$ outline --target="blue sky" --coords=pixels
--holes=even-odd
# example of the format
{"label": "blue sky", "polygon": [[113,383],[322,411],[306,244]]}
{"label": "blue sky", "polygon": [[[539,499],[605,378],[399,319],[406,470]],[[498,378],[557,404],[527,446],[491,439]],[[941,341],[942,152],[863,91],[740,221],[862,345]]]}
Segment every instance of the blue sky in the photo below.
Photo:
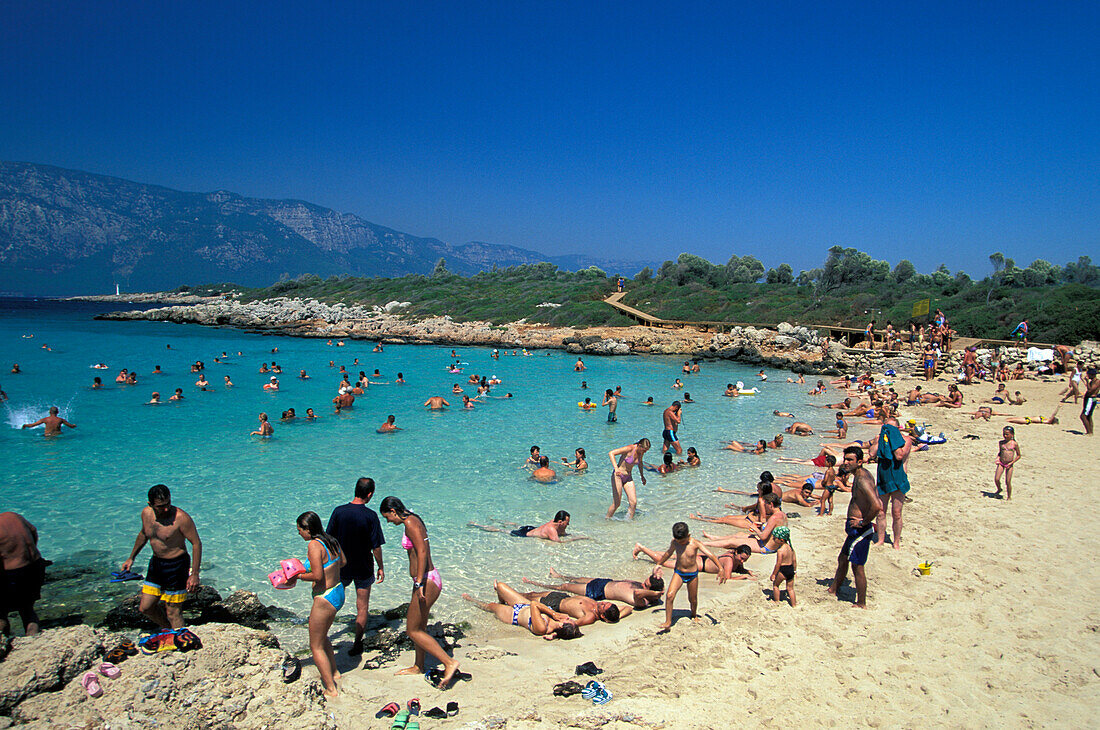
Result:
{"label": "blue sky", "polygon": [[1022,265],[1039,256],[1060,264],[1085,252],[1100,260],[1100,8],[1096,3],[948,2],[890,3],[586,3],[513,1],[496,3],[4,3],[0,10],[0,159],[49,163],[188,190],[229,189],[249,196],[305,199],[417,235],[511,244],[554,254],[587,252],[623,258],[665,259],[686,251],[723,263],[731,254],[753,254],[770,266],[785,261],[800,269],[819,266],[831,244],[853,246],[893,262],[908,257],[924,272],[942,263],[980,275],[988,271],[988,253],[1000,250]]}

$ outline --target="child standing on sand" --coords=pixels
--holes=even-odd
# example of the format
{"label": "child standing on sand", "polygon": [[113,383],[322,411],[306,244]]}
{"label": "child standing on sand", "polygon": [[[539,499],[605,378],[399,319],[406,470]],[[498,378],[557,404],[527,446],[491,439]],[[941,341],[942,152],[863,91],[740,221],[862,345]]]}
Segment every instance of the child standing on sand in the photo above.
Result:
{"label": "child standing on sand", "polygon": [[776,563],[771,578],[773,585],[773,599],[777,604],[781,599],[781,586],[785,580],[789,604],[792,608],[796,606],[796,598],[794,588],[794,584],[797,567],[797,558],[790,542],[790,529],[784,525],[773,529],[772,537],[781,543],[776,552]]}
{"label": "child standing on sand", "polygon": [[1006,499],[1011,500],[1011,484],[1014,465],[1022,456],[1018,443],[1015,439],[1014,428],[1010,426],[1005,426],[1002,433],[1003,438],[998,445],[998,454],[995,460],[996,465],[994,478],[996,489],[996,495],[1000,495],[1002,491],[1000,480],[1003,472],[1005,477],[1007,494]]}
{"label": "child standing on sand", "polygon": [[[717,557],[706,547],[690,536],[688,524],[678,521],[672,526],[673,538],[665,554],[655,561],[659,566],[675,554],[676,558],[673,578],[669,582],[665,600],[666,606],[664,623],[660,624],[659,628],[664,629],[670,628],[672,624],[673,604],[676,595],[683,584],[687,586],[691,616],[692,620],[698,620],[697,612],[698,574],[698,556],[700,552],[713,561],[715,565],[719,565]],[[720,571],[717,576],[719,583],[724,583],[727,577],[724,571]]]}

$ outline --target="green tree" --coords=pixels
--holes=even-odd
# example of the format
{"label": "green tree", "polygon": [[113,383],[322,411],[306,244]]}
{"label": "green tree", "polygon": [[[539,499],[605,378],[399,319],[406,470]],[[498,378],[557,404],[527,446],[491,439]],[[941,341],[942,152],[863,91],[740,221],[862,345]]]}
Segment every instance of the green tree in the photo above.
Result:
{"label": "green tree", "polygon": [[907,259],[903,259],[895,266],[892,273],[895,281],[899,283],[903,283],[911,278],[917,273],[914,265]]}
{"label": "green tree", "polygon": [[650,267],[646,266],[640,271],[635,275],[634,280],[640,282],[646,282],[650,281],[653,277],[653,272]]}
{"label": "green tree", "polygon": [[436,263],[431,274],[432,278],[441,278],[450,276],[450,273],[447,269],[445,260],[442,256]]}
{"label": "green tree", "polygon": [[794,282],[793,268],[787,263],[781,263],[778,267],[771,269],[767,272],[766,281],[771,284],[790,284]]}

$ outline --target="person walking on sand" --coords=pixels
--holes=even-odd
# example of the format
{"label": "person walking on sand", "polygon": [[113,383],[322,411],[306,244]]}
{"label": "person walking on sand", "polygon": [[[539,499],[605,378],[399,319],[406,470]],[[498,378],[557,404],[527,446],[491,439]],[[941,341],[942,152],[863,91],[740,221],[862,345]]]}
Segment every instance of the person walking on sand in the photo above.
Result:
{"label": "person walking on sand", "polygon": [[[184,626],[181,609],[187,594],[199,589],[202,546],[194,521],[188,514],[172,504],[170,490],[165,484],[156,484],[147,493],[148,505],[143,508],[140,516],[141,526],[131,553],[120,569],[123,573],[131,571],[134,560],[147,542],[151,546],[152,554],[142,586],[139,610],[162,629],[178,629]],[[185,540],[191,543],[193,554],[189,559],[185,545]]]}
{"label": "person walking on sand", "polygon": [[459,668],[459,662],[449,656],[436,640],[426,630],[430,610],[442,591],[442,580],[440,571],[433,565],[425,523],[418,515],[409,511],[398,497],[388,496],[380,503],[380,513],[390,524],[403,525],[404,531],[401,543],[409,557],[409,573],[413,580],[411,597],[407,615],[406,632],[415,647],[414,665],[398,671],[398,675],[423,674],[425,666],[425,654],[430,654],[444,666],[444,673],[437,686],[444,689],[450,684]]}
{"label": "person walking on sand", "polygon": [[889,501],[892,518],[892,540],[894,549],[900,549],[902,525],[903,525],[902,513],[907,493],[910,487],[905,468],[912,445],[912,439],[901,433],[897,419],[891,416],[886,419],[880,430],[877,454],[877,483],[878,493],[884,503],[876,521],[876,545],[882,545],[885,540],[886,517],[885,510]]}
{"label": "person walking on sand", "polygon": [[1095,367],[1091,367],[1086,372],[1087,379],[1083,398],[1083,406],[1080,418],[1084,426],[1087,435],[1093,435],[1093,423],[1092,418],[1097,402],[1100,397],[1100,378]]}
{"label": "person walking on sand", "polygon": [[622,495],[625,491],[628,501],[628,518],[633,520],[637,505],[637,498],[632,473],[636,465],[643,485],[646,485],[643,456],[649,449],[651,445],[649,439],[643,438],[635,443],[609,451],[609,457],[613,465],[612,486],[612,503],[606,515],[607,519],[611,519],[621,504]]}
{"label": "person walking on sand", "polygon": [[335,617],[345,600],[345,588],[340,579],[340,574],[347,561],[339,542],[332,536],[323,531],[320,517],[314,512],[308,511],[300,514],[295,523],[300,537],[308,543],[307,553],[309,570],[294,577],[287,584],[293,586],[300,579],[312,583],[313,601],[308,621],[311,654],[320,675],[326,697],[337,698],[340,673],[336,670],[334,650],[328,635]]}
{"label": "person walking on sand", "polygon": [[1011,500],[1012,484],[1012,477],[1015,463],[1023,457],[1015,437],[1014,426],[1004,426],[1002,433],[1002,439],[999,443],[994,478],[997,496],[1003,494],[1000,481],[1003,473],[1005,479],[1007,492],[1005,500]]}
{"label": "person walking on sand", "polygon": [[833,580],[828,589],[828,594],[837,595],[841,584],[847,579],[849,564],[852,569],[856,591],[855,607],[866,608],[866,595],[867,581],[865,568],[871,542],[875,534],[875,521],[883,508],[876,492],[874,477],[863,466],[863,450],[856,446],[845,447],[841,472],[852,476],[852,495],[848,507],[845,526],[846,538],[838,556],[838,566]]}
{"label": "person walking on sand", "polygon": [[367,505],[375,491],[375,482],[372,478],[362,477],[356,481],[353,500],[349,503],[338,506],[332,511],[326,532],[338,541],[347,560],[340,572],[340,581],[345,588],[354,581],[356,597],[356,619],[353,645],[348,651],[349,656],[357,656],[363,652],[362,638],[368,621],[370,596],[372,584],[384,582],[384,572],[381,546],[385,543],[378,515]]}
{"label": "person walking on sand", "polygon": [[[697,606],[698,585],[698,560],[700,553],[717,564],[719,559],[703,544],[691,537],[688,525],[683,522],[676,522],[672,528],[673,539],[664,554],[653,561],[659,566],[675,554],[676,558],[673,577],[669,581],[665,602],[665,620],[657,628],[666,630],[672,626],[673,609],[675,597],[682,586],[687,586],[690,610],[690,618],[694,621],[698,620]],[[726,582],[728,575],[723,572],[718,572],[717,579],[720,584]]]}

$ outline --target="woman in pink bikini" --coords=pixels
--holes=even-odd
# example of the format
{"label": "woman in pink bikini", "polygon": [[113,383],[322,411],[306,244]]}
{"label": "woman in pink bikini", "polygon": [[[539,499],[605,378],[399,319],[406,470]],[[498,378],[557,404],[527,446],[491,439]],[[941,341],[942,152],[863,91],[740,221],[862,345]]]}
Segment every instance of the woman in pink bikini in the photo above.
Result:
{"label": "woman in pink bikini", "polygon": [[643,438],[636,443],[610,451],[609,456],[613,465],[612,486],[612,503],[607,514],[607,519],[611,518],[620,506],[622,496],[625,491],[628,501],[628,519],[634,519],[637,503],[636,492],[632,474],[633,468],[637,465],[643,486],[647,483],[643,472],[644,468],[643,457],[651,445],[649,439]]}
{"label": "woman in pink bikini", "polygon": [[444,688],[450,684],[459,668],[459,663],[447,654],[437,641],[426,630],[430,609],[441,593],[442,581],[439,571],[433,566],[425,525],[420,517],[406,509],[400,499],[389,495],[380,504],[379,512],[390,523],[404,525],[402,547],[408,552],[413,588],[407,615],[406,633],[415,646],[415,659],[413,665],[395,673],[399,675],[424,673],[425,651],[443,664],[444,673],[437,687]]}

